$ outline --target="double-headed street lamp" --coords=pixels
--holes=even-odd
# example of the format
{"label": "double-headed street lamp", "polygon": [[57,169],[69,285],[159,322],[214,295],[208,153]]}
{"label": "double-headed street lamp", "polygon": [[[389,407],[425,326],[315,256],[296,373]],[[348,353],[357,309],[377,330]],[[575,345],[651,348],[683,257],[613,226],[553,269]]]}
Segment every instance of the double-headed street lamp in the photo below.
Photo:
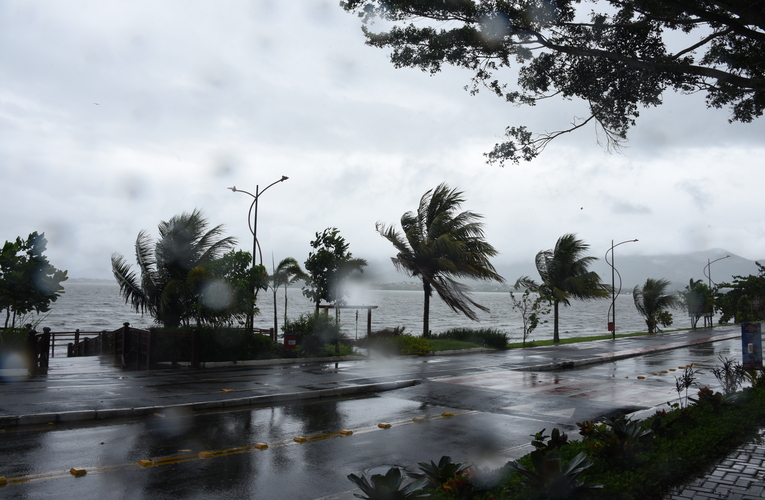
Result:
{"label": "double-headed street lamp", "polygon": [[[257,238],[258,199],[270,187],[280,182],[287,180],[288,176],[283,176],[279,179],[260,191],[257,184],[255,194],[239,189],[235,186],[227,188],[235,192],[241,192],[250,195],[253,200],[248,213],[248,226],[253,236],[253,252],[252,257],[253,279],[251,293],[256,298],[256,284],[254,279],[255,275],[256,259],[256,253],[260,254],[260,263],[262,266],[262,252],[258,252],[260,247]],[[255,303],[253,303],[253,308],[248,316],[248,320],[250,328],[254,328],[254,313]],[[253,207],[254,209],[254,217],[253,214]]]}
{"label": "double-headed street lamp", "polygon": [[[611,322],[609,322],[609,328],[612,332],[612,340],[615,340],[616,327],[615,316],[615,300],[621,290],[621,283],[622,285],[621,275],[615,270],[614,263],[614,248],[625,243],[636,242],[639,240],[635,239],[633,240],[626,240],[617,244],[614,244],[612,239],[612,245],[609,250],[606,251],[605,256],[605,260],[610,266],[612,270],[612,302],[610,310],[610,316]],[[616,292],[615,285],[615,274],[619,274],[620,283],[619,292]],[[608,255],[610,251],[611,259],[609,263]]]}
{"label": "double-headed street lamp", "polygon": [[708,284],[709,288],[711,288],[713,283],[714,283],[711,279],[711,264],[713,263],[730,257],[730,255],[725,256],[717,259],[710,262],[708,258],[708,263],[704,268],[703,272],[704,274],[708,279]]}

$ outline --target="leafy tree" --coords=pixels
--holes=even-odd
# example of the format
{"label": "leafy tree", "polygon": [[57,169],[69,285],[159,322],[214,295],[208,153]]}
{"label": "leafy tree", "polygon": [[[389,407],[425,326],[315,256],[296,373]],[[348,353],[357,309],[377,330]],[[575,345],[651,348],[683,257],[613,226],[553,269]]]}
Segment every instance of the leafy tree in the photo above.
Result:
{"label": "leafy tree", "polygon": [[655,333],[657,325],[660,324],[665,327],[672,324],[672,315],[666,309],[675,307],[679,304],[679,300],[675,295],[667,294],[666,291],[670,284],[669,280],[648,278],[643,286],[635,286],[633,290],[633,300],[638,311],[645,319],[648,330],[648,333]]}
{"label": "leafy tree", "polygon": [[258,308],[252,306],[257,302],[252,290],[254,281],[256,291],[266,289],[268,285],[266,268],[260,265],[252,268],[252,256],[249,252],[240,250],[232,250],[208,264],[209,274],[205,275],[207,281],[201,283],[200,302],[196,307],[200,323],[218,324],[223,323],[231,324],[236,322],[245,324],[246,328],[252,328],[249,322],[250,314],[258,314]]}
{"label": "leafy tree", "polygon": [[[758,2],[736,0],[725,2],[706,0],[603,0],[584,3],[578,0],[512,2],[491,0],[342,0],[341,7],[362,17],[367,45],[391,50],[390,60],[396,68],[413,67],[435,75],[445,64],[464,68],[472,73],[471,84],[466,87],[473,95],[484,89],[513,105],[532,105],[551,97],[580,100],[588,106],[588,116],[577,118],[562,130],[536,135],[524,126],[507,127],[505,139],[486,155],[491,162],[530,160],[538,155],[552,139],[594,123],[603,131],[608,147],[619,147],[639,115],[640,108],[661,105],[663,92],[668,89],[685,93],[706,92],[707,107],[730,107],[732,120],[747,123],[761,116],[765,107],[765,13]],[[516,86],[501,81],[514,61],[518,65]],[[370,26],[379,18],[385,22],[377,33]]]}
{"label": "leafy tree", "polygon": [[[138,312],[147,312],[160,324],[167,327],[187,325],[192,318],[200,323],[210,319],[199,312],[205,309],[202,292],[216,276],[211,271],[212,264],[235,245],[235,237],[220,238],[223,232],[222,224],[207,230],[208,223],[200,211],[195,209],[192,213],[184,213],[158,224],[160,238],[155,242],[145,229],[139,232],[135,245],[136,259],[140,274],[140,280],[121,254],[112,254],[112,270],[125,300]],[[222,310],[233,311],[228,305]]]}
{"label": "leafy tree", "polygon": [[326,228],[322,233],[316,233],[316,239],[309,243],[313,249],[305,263],[305,268],[308,274],[307,287],[303,288],[303,294],[315,303],[316,314],[318,314],[321,299],[333,304],[339,301],[345,296],[341,285],[349,275],[355,271],[363,272],[363,267],[367,266],[367,261],[360,258],[354,258],[348,250],[349,245],[341,235],[336,227]]}
{"label": "leafy tree", "polygon": [[715,297],[715,308],[721,312],[720,323],[726,323],[732,319],[734,323],[758,321],[765,319],[765,267],[757,261],[758,275],[734,276],[732,283],[720,283],[717,290],[730,289],[725,292],[718,292]]}
{"label": "leafy tree", "polygon": [[269,285],[273,291],[274,303],[274,334],[276,335],[278,331],[277,316],[277,292],[280,286],[284,286],[284,319],[285,325],[287,320],[287,307],[288,303],[287,292],[287,286],[301,280],[307,280],[308,276],[301,268],[298,262],[293,257],[288,257],[280,261],[279,265],[273,269],[273,273],[269,279]]}
{"label": "leafy tree", "polygon": [[393,244],[398,253],[391,259],[396,269],[422,280],[424,293],[423,336],[429,338],[429,305],[433,290],[454,312],[460,312],[472,320],[478,319],[472,306],[484,311],[489,309],[470,299],[468,287],[454,278],[466,278],[490,281],[504,282],[488,259],[498,254],[495,248],[485,241],[481,215],[469,211],[457,212],[464,200],[463,193],[442,183],[434,190],[429,190],[422,196],[417,212],[406,212],[401,219],[402,235],[393,227],[378,222],[375,229]]}
{"label": "leafy tree", "polygon": [[690,279],[689,284],[685,288],[685,290],[680,292],[681,302],[682,306],[687,310],[691,320],[691,327],[695,329],[700,318],[712,315],[714,307],[714,290],[700,280],[696,280]]}
{"label": "leafy tree", "polygon": [[570,305],[570,299],[586,300],[609,297],[610,287],[601,283],[599,275],[587,268],[598,258],[582,255],[589,249],[589,245],[576,238],[576,234],[566,234],[558,239],[554,249],[539,252],[536,256],[535,263],[541,278],[540,292],[552,302],[554,319],[554,343],[559,343],[559,304]]}
{"label": "leafy tree", "polygon": [[24,241],[18,236],[14,242],[5,241],[0,254],[0,311],[6,310],[5,328],[15,328],[17,318],[33,312],[38,314],[49,311],[51,304],[65,291],[61,283],[67,280],[67,271],[58,270],[50,263],[44,253],[48,244],[43,232],[39,234],[35,231]]}
{"label": "leafy tree", "polygon": [[539,285],[533,280],[526,276],[522,276],[516,282],[513,288],[516,292],[523,290],[523,293],[520,299],[516,298],[513,291],[509,292],[513,303],[512,308],[521,314],[523,325],[523,343],[524,347],[527,337],[540,325],[548,322],[541,318],[550,312],[549,301],[539,293]]}

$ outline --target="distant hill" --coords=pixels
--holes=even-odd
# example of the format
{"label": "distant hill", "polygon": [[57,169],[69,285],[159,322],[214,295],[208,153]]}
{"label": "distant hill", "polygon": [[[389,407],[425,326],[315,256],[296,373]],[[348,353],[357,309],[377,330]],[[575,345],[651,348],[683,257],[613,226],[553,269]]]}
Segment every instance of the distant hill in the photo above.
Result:
{"label": "distant hill", "polygon": [[[703,270],[710,261],[729,255],[731,256],[711,264],[711,277],[714,283],[729,282],[735,274],[744,276],[757,273],[758,269],[754,261],[733,254],[723,249],[712,249],[703,251],[683,254],[641,255],[621,255],[617,249],[615,259],[615,267],[622,279],[622,290],[629,291],[636,285],[642,285],[647,278],[663,278],[672,282],[672,289],[681,290],[687,285],[690,279],[700,279],[708,282]],[[364,276],[363,281],[369,284],[387,284],[384,288],[407,289],[420,289],[405,282],[414,280],[401,273],[396,272],[390,261],[372,261]],[[539,278],[533,260],[520,263],[507,263],[495,262],[498,271],[507,281],[507,285],[503,287],[493,283],[484,283],[478,282],[469,284],[477,291],[494,291],[509,290],[519,276],[527,275],[538,281]],[[606,284],[611,284],[611,269],[600,255],[599,259],[592,267]],[[619,278],[615,274],[615,281],[618,286]]]}

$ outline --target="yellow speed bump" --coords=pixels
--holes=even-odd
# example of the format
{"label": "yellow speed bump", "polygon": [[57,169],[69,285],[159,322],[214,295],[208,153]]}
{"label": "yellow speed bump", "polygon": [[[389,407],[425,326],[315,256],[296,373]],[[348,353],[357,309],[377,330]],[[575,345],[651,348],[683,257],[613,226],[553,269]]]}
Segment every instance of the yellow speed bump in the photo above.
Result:
{"label": "yellow speed bump", "polygon": [[213,452],[209,451],[203,451],[198,453],[199,458],[210,458],[214,456]]}
{"label": "yellow speed bump", "polygon": [[670,368],[669,371],[673,371],[673,372],[677,370],[673,368]]}
{"label": "yellow speed bump", "polygon": [[415,417],[411,420],[416,423],[421,423],[426,421],[426,419],[422,417]]}
{"label": "yellow speed bump", "polygon": [[700,366],[700,364],[698,363],[693,363],[693,366]]}
{"label": "yellow speed bump", "polygon": [[301,443],[307,442],[308,440],[306,437],[302,436],[297,436],[292,439],[296,442]]}
{"label": "yellow speed bump", "polygon": [[0,486],[4,486],[7,485],[7,479],[4,477],[0,477]]}
{"label": "yellow speed bump", "polygon": [[71,474],[77,477],[85,475],[87,473],[86,469],[82,468],[71,468],[70,471]]}
{"label": "yellow speed bump", "polygon": [[392,425],[389,423],[379,423],[378,426],[379,428],[386,429],[391,428]]}
{"label": "yellow speed bump", "polygon": [[661,373],[664,374],[668,373],[668,371],[666,370],[662,370]]}
{"label": "yellow speed bump", "polygon": [[446,418],[455,416],[454,415],[454,413],[450,412],[442,412],[442,414],[441,415]]}
{"label": "yellow speed bump", "polygon": [[222,392],[230,393],[235,391],[232,389],[222,389]]}
{"label": "yellow speed bump", "polygon": [[647,377],[640,375],[642,376],[637,376],[638,381],[639,380],[643,380]]}
{"label": "yellow speed bump", "polygon": [[154,465],[153,460],[149,459],[144,459],[137,462],[143,467],[148,467]]}
{"label": "yellow speed bump", "polygon": [[259,450],[264,450],[268,448],[268,445],[265,443],[256,443],[252,446],[255,448]]}
{"label": "yellow speed bump", "polygon": [[353,434],[353,431],[351,430],[341,430],[339,431],[342,436],[349,436]]}

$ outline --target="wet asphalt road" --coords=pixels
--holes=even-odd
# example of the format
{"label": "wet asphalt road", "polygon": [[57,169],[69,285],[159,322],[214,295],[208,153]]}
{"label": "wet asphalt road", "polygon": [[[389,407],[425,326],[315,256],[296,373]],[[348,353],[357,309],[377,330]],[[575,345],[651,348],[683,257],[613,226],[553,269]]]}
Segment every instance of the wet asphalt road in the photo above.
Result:
{"label": "wet asphalt road", "polygon": [[[194,498],[316,499],[321,497],[352,498],[352,484],[345,478],[349,473],[382,472],[394,464],[413,471],[418,461],[438,460],[441,455],[493,467],[529,452],[529,434],[556,427],[576,436],[576,422],[597,419],[609,413],[649,408],[676,399],[675,380],[682,366],[697,363],[699,385],[717,386],[711,372],[718,356],[739,357],[740,340],[727,340],[560,372],[521,372],[508,369],[494,354],[430,358],[418,364],[381,363],[377,366],[352,362],[301,367],[308,381],[325,376],[334,380],[366,379],[372,370],[377,378],[417,376],[423,381],[412,387],[350,399],[331,399],[225,412],[191,413],[170,410],[147,417],[7,429],[0,434],[0,474],[12,483],[0,488],[0,497],[76,499],[103,498],[149,499]],[[75,478],[68,470],[73,467],[84,467],[88,474]],[[268,443],[268,449],[254,449],[253,443]],[[295,382],[294,368],[282,370]],[[306,436],[309,442],[296,443],[293,437]],[[353,435],[341,436],[340,430],[353,430]],[[393,424],[386,430],[377,426],[382,422]],[[223,372],[224,386],[228,376],[244,376]]]}

